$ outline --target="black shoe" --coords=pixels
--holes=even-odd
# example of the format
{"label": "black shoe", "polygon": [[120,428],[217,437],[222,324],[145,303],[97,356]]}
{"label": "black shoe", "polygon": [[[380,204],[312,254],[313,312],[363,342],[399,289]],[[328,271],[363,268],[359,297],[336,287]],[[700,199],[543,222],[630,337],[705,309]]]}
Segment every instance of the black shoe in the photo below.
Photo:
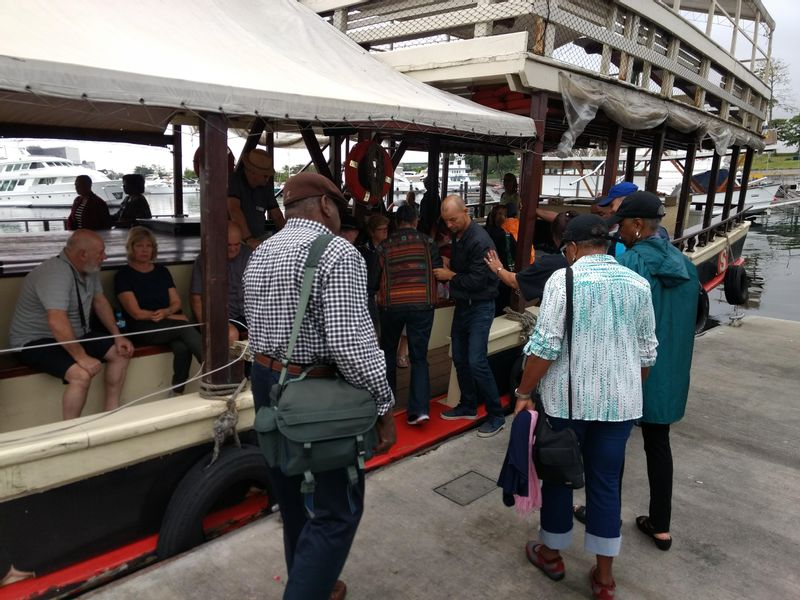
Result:
{"label": "black shoe", "polygon": [[[586,525],[586,505],[577,505],[573,507],[573,515],[575,520],[582,524]],[[620,528],[622,525],[622,521],[620,518]]]}
{"label": "black shoe", "polygon": [[670,549],[672,542],[672,538],[666,539],[662,539],[655,537],[656,533],[648,516],[643,515],[636,518],[636,524],[639,530],[653,540],[657,548],[663,551],[667,551]]}

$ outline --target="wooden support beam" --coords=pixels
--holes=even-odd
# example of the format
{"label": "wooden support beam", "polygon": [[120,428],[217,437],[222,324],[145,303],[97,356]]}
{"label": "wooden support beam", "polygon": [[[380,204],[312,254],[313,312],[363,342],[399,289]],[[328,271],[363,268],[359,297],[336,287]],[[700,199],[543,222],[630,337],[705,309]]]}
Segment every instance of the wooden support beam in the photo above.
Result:
{"label": "wooden support beam", "polygon": [[479,197],[479,204],[478,213],[481,218],[485,217],[486,192],[488,173],[489,156],[484,154],[481,173]]}
{"label": "wooden support beam", "polygon": [[391,157],[393,169],[397,169],[408,147],[408,143],[406,139],[403,139],[397,147]]}
{"label": "wooden support beam", "polygon": [[427,184],[425,186],[426,190],[434,190],[438,189],[439,183],[440,142],[438,137],[431,136],[428,146]]}
{"label": "wooden support beam", "polygon": [[[228,320],[227,316],[228,288],[227,249],[224,241],[227,237],[227,214],[226,203],[217,201],[226,196],[228,175],[227,148],[227,122],[224,116],[216,113],[205,113],[200,122],[200,144],[203,152],[202,159],[203,168],[200,178],[200,198],[202,255],[204,276],[203,285],[204,295],[202,320],[205,324],[202,329],[203,359],[206,371],[217,369],[228,363]],[[207,375],[204,379],[207,383],[218,384],[228,383],[228,373],[224,370]]]}
{"label": "wooden support beam", "polygon": [[[714,209],[714,203],[717,191],[716,186],[721,160],[721,156],[714,151],[711,168],[709,172],[709,182],[707,188],[706,202],[704,207],[704,211],[702,225],[702,229],[706,229],[710,226]],[[704,233],[701,240],[701,245],[704,245],[713,238],[708,233]]]}
{"label": "wooden support beam", "polygon": [[692,192],[691,183],[696,153],[696,146],[693,144],[687,147],[686,152],[682,183],[678,203],[677,216],[673,234],[674,239],[682,237],[685,228],[686,216],[688,213]]}
{"label": "wooden support beam", "polygon": [[736,183],[736,172],[740,150],[740,146],[732,146],[732,155],[731,155],[729,172],[726,184],[724,205],[722,215],[722,220],[724,221],[729,217],[731,208],[734,190]]}
{"label": "wooden support beam", "polygon": [[745,157],[739,194],[737,210],[738,214],[744,211],[747,192],[754,155],[754,149],[751,147],[747,147]]}
{"label": "wooden support beam", "polygon": [[652,148],[651,155],[646,182],[645,189],[656,194],[659,180],[662,155],[663,155],[666,133],[666,127],[662,126],[656,134]]}
{"label": "wooden support beam", "polygon": [[605,197],[611,188],[616,182],[619,160],[619,154],[621,149],[622,135],[623,129],[620,125],[614,124],[608,138],[608,144],[602,188],[602,193]]}
{"label": "wooden support beam", "polygon": [[633,146],[629,146],[627,150],[625,172],[625,181],[633,183],[635,175],[636,156],[637,148]]}
{"label": "wooden support beam", "polygon": [[301,135],[318,173],[333,181],[333,177],[330,171],[327,161],[324,156],[323,152],[316,138],[313,128],[310,123],[304,122],[298,122]]}
{"label": "wooden support beam", "polygon": [[[266,147],[267,151],[273,159],[273,168],[274,166],[274,133],[270,131],[266,133]],[[275,180],[274,167],[273,169],[273,174],[269,177],[268,177],[266,186],[270,194],[274,194],[275,184]]]}
{"label": "wooden support beam", "polygon": [[265,121],[258,116],[253,123],[246,139],[240,155],[235,166],[237,171],[243,168],[242,157],[249,152],[257,147],[258,142],[265,128]]}
{"label": "wooden support beam", "polygon": [[[544,171],[544,164],[543,160],[545,128],[548,104],[548,96],[546,92],[537,92],[531,96],[531,117],[534,121],[537,135],[532,152],[530,151],[523,154],[519,188],[521,207],[519,235],[515,260],[515,269],[520,271],[530,264],[530,256],[535,232],[536,212],[541,194]],[[523,309],[524,301],[520,295],[517,309]]]}
{"label": "wooden support beam", "polygon": [[183,199],[183,178],[182,155],[182,148],[181,125],[173,125],[173,141],[172,145],[173,159],[173,188],[174,192],[173,203],[173,215],[177,217],[182,216],[184,212]]}
{"label": "wooden support beam", "polygon": [[129,131],[111,131],[85,128],[32,125],[13,123],[0,123],[0,137],[13,138],[62,139],[86,141],[115,142],[166,147],[173,143],[173,137],[162,133]]}
{"label": "wooden support beam", "polygon": [[342,140],[342,136],[330,136],[329,143],[330,168],[333,176],[332,180],[340,189],[342,185],[342,153],[341,155]]}
{"label": "wooden support beam", "polygon": [[[448,194],[449,164],[450,157],[450,153],[444,153],[442,156],[441,183],[440,181],[441,191],[440,196],[443,200]],[[466,197],[464,200],[466,201]],[[438,171],[438,164],[437,169]]]}

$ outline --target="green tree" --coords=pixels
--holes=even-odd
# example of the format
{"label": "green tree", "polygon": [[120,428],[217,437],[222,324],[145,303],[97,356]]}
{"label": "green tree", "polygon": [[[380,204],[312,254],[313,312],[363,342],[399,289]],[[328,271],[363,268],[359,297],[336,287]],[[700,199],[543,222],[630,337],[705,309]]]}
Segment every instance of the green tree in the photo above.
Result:
{"label": "green tree", "polygon": [[155,170],[150,166],[143,165],[139,165],[134,168],[133,174],[140,174],[144,176],[155,174]]}
{"label": "green tree", "polygon": [[183,178],[186,179],[197,179],[198,177],[194,170],[190,168],[186,168],[183,173]]}
{"label": "green tree", "polygon": [[789,65],[780,59],[772,59],[764,62],[756,69],[756,73],[771,90],[771,97],[768,109],[768,116],[767,121],[771,123],[773,120],[773,112],[776,107],[791,113],[796,108],[793,104],[793,93],[789,68]]}
{"label": "green tree", "polygon": [[800,153],[800,113],[788,119],[777,119],[771,123],[777,131],[778,139],[790,145],[798,148],[798,153]]}

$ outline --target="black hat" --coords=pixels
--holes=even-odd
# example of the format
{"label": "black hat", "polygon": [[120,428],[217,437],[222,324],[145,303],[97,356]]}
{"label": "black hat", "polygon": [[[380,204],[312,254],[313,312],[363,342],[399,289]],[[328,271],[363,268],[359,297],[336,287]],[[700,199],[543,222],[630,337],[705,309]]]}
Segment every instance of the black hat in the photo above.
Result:
{"label": "black hat", "polygon": [[355,217],[349,214],[342,214],[341,219],[340,230],[354,230],[359,231],[360,229],[357,221]]}
{"label": "black hat", "polygon": [[581,214],[571,219],[568,223],[562,237],[562,242],[576,242],[592,240],[607,240],[609,231],[607,224],[601,217],[591,214]]}
{"label": "black hat", "polygon": [[655,194],[645,191],[638,191],[629,195],[622,201],[615,214],[607,219],[607,224],[612,225],[620,222],[626,218],[644,218],[648,219],[661,218],[665,215],[665,209],[660,199]]}

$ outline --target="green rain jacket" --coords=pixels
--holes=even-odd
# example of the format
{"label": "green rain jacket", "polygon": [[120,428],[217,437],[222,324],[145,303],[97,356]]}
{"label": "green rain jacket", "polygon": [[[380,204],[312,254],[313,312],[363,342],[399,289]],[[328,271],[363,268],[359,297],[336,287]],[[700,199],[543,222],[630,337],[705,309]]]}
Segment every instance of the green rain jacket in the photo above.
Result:
{"label": "green rain jacket", "polygon": [[658,357],[644,385],[643,423],[670,424],[678,421],[683,417],[688,395],[695,331],[695,324],[700,285],[696,269],[689,259],[667,240],[653,237],[636,243],[617,260],[621,265],[626,266],[645,278],[650,284],[656,322],[656,336],[658,340]]}

